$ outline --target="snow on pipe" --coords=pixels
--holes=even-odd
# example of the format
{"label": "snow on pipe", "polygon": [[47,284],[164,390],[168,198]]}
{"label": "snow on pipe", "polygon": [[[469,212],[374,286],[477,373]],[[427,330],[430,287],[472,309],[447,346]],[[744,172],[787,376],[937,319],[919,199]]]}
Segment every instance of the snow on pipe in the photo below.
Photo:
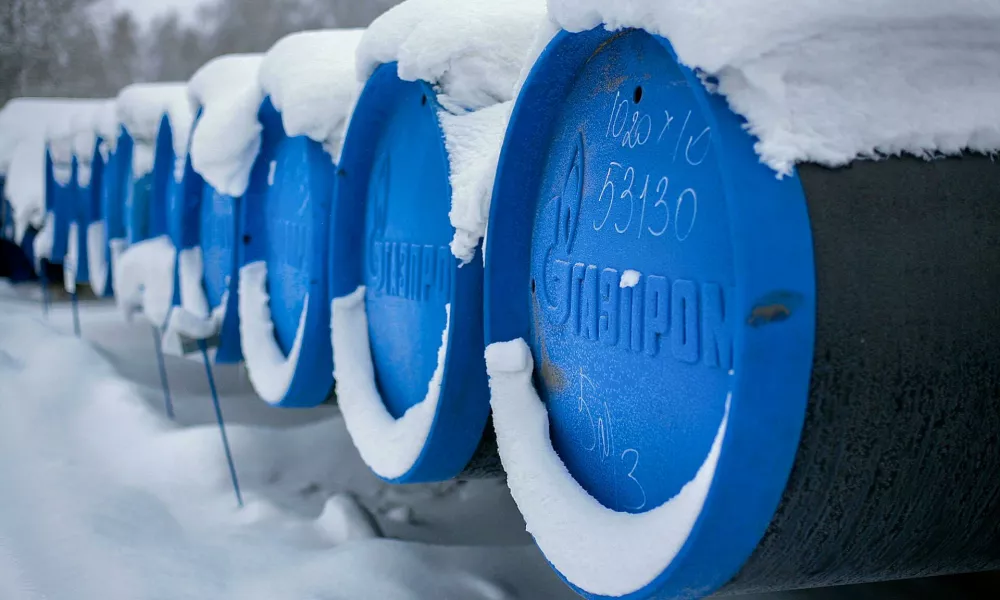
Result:
{"label": "snow on pipe", "polygon": [[493,172],[514,85],[544,11],[544,3],[530,0],[498,4],[481,0],[462,3],[411,0],[392,8],[369,26],[358,47],[358,76],[366,82],[353,110],[344,143],[332,218],[331,275],[334,361],[338,395],[352,437],[369,466],[383,479],[403,483],[448,479],[460,474],[498,472],[491,436],[483,436],[489,413],[482,335],[482,262],[479,256]]}
{"label": "snow on pipe", "polygon": [[[201,341],[215,349],[215,361],[222,363],[232,362],[233,347],[239,355],[239,335],[222,335],[227,321],[235,317],[235,311],[226,311],[231,288],[229,280],[235,268],[233,244],[236,233],[235,199],[218,195],[192,167],[191,156],[179,158],[184,163],[181,179],[171,175],[167,189],[167,232],[178,252],[172,305],[164,333],[165,350],[174,355],[189,355],[197,351]],[[201,115],[200,110],[193,126],[196,127]]]}
{"label": "snow on pipe", "polygon": [[[359,29],[300,32],[281,39],[264,55],[233,55],[217,58],[199,69],[189,84],[189,96],[201,111],[191,142],[192,167],[217,191],[240,199],[240,247],[232,250],[254,283],[247,285],[234,273],[229,289],[240,285],[239,310],[249,321],[238,320],[243,337],[260,342],[245,345],[248,371],[256,388],[267,401],[280,406],[312,406],[326,400],[332,387],[326,272],[328,228],[314,225],[325,222],[335,167],[331,159],[338,154],[346,114],[358,87],[352,75],[354,50],[360,37]],[[226,254],[209,240],[206,257]],[[221,223],[212,209],[210,230]]]}
{"label": "snow on pipe", "polygon": [[261,125],[260,151],[254,164],[244,199],[240,223],[239,319],[242,344],[248,372],[255,389],[265,401],[280,407],[307,407],[319,405],[330,397],[333,386],[329,304],[326,299],[329,231],[326,225],[336,168],[330,155],[321,144],[305,136],[290,137],[284,129],[282,116],[266,97],[259,107],[258,119]]}
{"label": "snow on pipe", "polygon": [[[472,377],[463,383],[462,376],[477,373],[474,363],[449,368],[448,363],[473,362],[482,351],[464,346],[468,335],[443,337],[445,331],[481,331],[474,318],[469,323],[465,305],[478,303],[469,284],[481,276],[481,265],[473,264],[462,270],[448,246],[454,231],[448,220],[450,196],[448,157],[439,123],[436,97],[429,84],[399,80],[395,63],[378,68],[368,81],[356,105],[345,141],[331,227],[332,341],[338,396],[353,441],[372,471],[388,481],[408,482],[450,478],[462,470],[477,447],[489,400],[484,367],[476,387]],[[458,423],[437,423],[439,414],[473,417],[458,435],[450,429]],[[388,242],[386,231],[397,230],[397,240]],[[468,411],[469,404],[478,404],[483,414]],[[423,151],[412,152],[415,139]],[[460,390],[455,384],[474,384]]]}
{"label": "snow on pipe", "polygon": [[[498,446],[513,496],[543,553],[575,590],[586,597],[691,598],[713,593],[796,588],[997,568],[998,500],[985,473],[1000,469],[995,437],[1000,421],[1000,400],[992,390],[1000,379],[1000,348],[993,333],[1000,325],[1000,282],[989,271],[999,258],[994,241],[1000,233],[1000,172],[986,155],[967,154],[930,162],[914,157],[852,162],[845,170],[805,163],[825,156],[831,166],[882,151],[918,154],[1000,148],[987,126],[960,119],[929,148],[921,132],[928,119],[887,120],[882,128],[840,120],[833,142],[826,127],[812,129],[798,103],[817,89],[790,90],[784,106],[768,88],[738,88],[737,65],[702,74],[681,66],[708,49],[680,31],[685,15],[668,2],[642,13],[638,0],[588,11],[557,1],[552,14],[581,32],[545,31],[513,109],[496,177],[486,251],[485,291],[487,357]],[[837,78],[858,75],[818,65],[822,94],[844,89],[847,95],[824,101],[876,117],[891,104],[930,118],[929,131],[949,125],[931,118],[953,91],[940,79],[922,101],[882,83],[859,96]],[[603,9],[614,26],[656,24],[655,15],[675,16],[680,46],[640,30],[587,30]],[[935,79],[962,69],[960,36],[947,31],[957,64],[937,73],[899,49],[886,53]],[[781,56],[762,55],[772,69],[789,65],[787,52],[813,59],[819,50],[800,40]],[[778,148],[789,132],[774,125],[790,114],[798,145]],[[856,42],[850,19],[844,36],[820,37],[818,44]],[[876,75],[893,68],[859,60]],[[749,125],[730,109],[746,109]],[[968,79],[993,90],[991,80]],[[748,66],[750,80],[764,73]]]}

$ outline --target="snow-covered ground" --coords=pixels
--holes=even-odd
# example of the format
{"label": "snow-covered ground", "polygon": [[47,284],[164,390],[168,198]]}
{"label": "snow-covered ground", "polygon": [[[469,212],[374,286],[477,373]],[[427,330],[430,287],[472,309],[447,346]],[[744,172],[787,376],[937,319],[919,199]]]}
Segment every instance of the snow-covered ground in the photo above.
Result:
{"label": "snow-covered ground", "polygon": [[[177,421],[166,420],[151,330],[144,321],[125,322],[111,301],[80,303],[82,340],[74,339],[70,304],[58,302],[44,319],[37,285],[12,287],[0,279],[0,598],[7,600],[283,599],[438,600],[570,599],[577,597],[553,574],[527,533],[502,480],[392,487],[375,478],[359,458],[335,406],[296,411],[273,409],[255,396],[240,366],[214,366],[246,508],[236,508],[202,362],[165,357]],[[980,590],[995,590],[995,580],[987,578],[990,587],[974,589],[949,579],[744,597],[748,600],[793,600],[987,598]]]}
{"label": "snow-covered ground", "polygon": [[458,598],[574,598],[553,573],[532,543],[502,480],[401,487],[384,485],[361,463],[335,407],[291,412],[270,408],[255,396],[240,367],[214,367],[246,506],[236,508],[202,363],[169,356],[165,359],[178,421],[172,423],[163,416],[163,400],[149,325],[139,321],[128,325],[111,303],[81,304],[82,341],[72,337],[72,319],[68,304],[55,305],[46,322],[37,301],[37,287],[15,289],[0,281],[0,521],[0,599],[19,599],[274,598]]}

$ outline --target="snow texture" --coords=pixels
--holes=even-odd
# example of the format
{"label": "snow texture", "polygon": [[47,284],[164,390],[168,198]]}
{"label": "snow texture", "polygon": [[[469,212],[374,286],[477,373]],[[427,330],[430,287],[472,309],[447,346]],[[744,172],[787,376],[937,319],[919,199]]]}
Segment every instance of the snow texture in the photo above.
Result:
{"label": "snow texture", "polygon": [[116,267],[119,263],[122,256],[128,247],[128,243],[126,239],[120,238],[113,238],[108,241],[108,246],[110,258],[110,272],[112,275],[112,294],[117,297],[117,282],[113,279],[116,272]]}
{"label": "snow texture", "polygon": [[[247,507],[237,511],[207,389],[190,397],[188,390],[205,387],[203,364],[167,359],[168,376],[174,384],[178,421],[203,408],[207,419],[182,426],[160,417],[159,378],[147,328],[127,325],[95,304],[79,306],[89,339],[81,341],[68,335],[69,307],[54,307],[48,325],[39,320],[35,304],[0,299],[0,476],[4,484],[0,490],[0,597],[11,600],[68,599],[148,600],[183,599],[254,600],[339,598],[401,600],[511,600],[515,598],[567,599],[574,596],[551,572],[526,537],[509,538],[522,524],[498,482],[392,487],[379,482],[360,461],[338,416],[285,428],[242,420],[251,408],[271,420],[293,416],[285,412],[266,409],[251,396],[233,396],[223,367],[217,368],[230,442]],[[379,539],[372,516],[403,504],[423,522],[419,527],[383,523],[387,534],[426,542]],[[501,547],[470,544],[514,544]]]}
{"label": "snow texture", "polygon": [[[88,165],[92,156],[95,137],[94,125],[95,115],[105,101],[80,101],[71,107],[64,110],[56,117],[49,120],[46,126],[45,137],[55,170],[64,172],[66,177],[70,176],[72,161],[78,149],[78,145],[83,146],[85,141],[89,140],[91,148],[83,150],[81,160]],[[57,173],[57,180],[64,185],[69,181],[63,181],[63,175]]]}
{"label": "snow texture", "polygon": [[117,149],[117,144],[120,133],[121,127],[117,114],[117,100],[113,100],[108,102],[96,111],[94,123],[94,129],[102,141],[101,150],[104,161],[107,161],[111,153]]}
{"label": "snow texture", "polygon": [[245,193],[254,161],[260,149],[261,126],[257,117],[262,98],[258,83],[258,74],[263,56],[258,54],[237,54],[218,57],[208,62],[195,73],[188,85],[188,93],[193,111],[203,111],[195,127],[191,142],[192,167],[218,192],[234,197],[240,197]]}
{"label": "snow texture", "polygon": [[54,244],[55,214],[50,211],[45,214],[43,225],[33,241],[33,251],[35,259],[35,267],[36,271],[41,270],[41,260],[51,258]]}
{"label": "snow texture", "polygon": [[63,281],[65,291],[71,294],[75,294],[77,287],[77,278],[79,263],[79,226],[77,221],[73,221],[69,225],[67,237],[67,247],[63,262]]}
{"label": "snow texture", "polygon": [[[60,144],[68,144],[69,154],[77,159],[77,183],[81,186],[89,186],[92,173],[92,164],[98,140],[98,128],[109,113],[114,114],[115,106],[115,100],[105,100],[98,103],[86,105],[75,111],[68,123],[68,129],[61,132]],[[55,140],[50,139],[50,147],[54,160],[66,150],[61,149],[57,152]]]}
{"label": "snow texture", "polygon": [[439,102],[453,111],[475,110],[513,99],[512,93],[537,29],[545,14],[545,3],[540,0],[510,0],[500,3],[489,0],[466,0],[458,4],[448,0],[407,0],[379,16],[367,29],[358,48],[357,73],[360,81],[367,80],[379,65],[397,61],[400,78],[409,81],[423,80],[439,87]]}
{"label": "snow texture", "polygon": [[619,287],[623,289],[626,288],[631,288],[636,286],[642,274],[636,270],[628,269],[623,272],[620,280]]}
{"label": "snow texture", "polygon": [[133,244],[122,252],[113,262],[114,274],[113,280],[116,303],[127,319],[131,320],[136,313],[142,313],[150,323],[157,327],[162,327],[167,321],[172,305],[174,289],[174,271],[177,252],[167,235]]}
{"label": "snow texture", "polygon": [[98,295],[103,294],[106,288],[109,270],[106,241],[107,242],[104,220],[98,220],[89,224],[87,228],[87,250],[89,279],[91,287]]}
{"label": "snow texture", "polygon": [[342,493],[332,496],[327,502],[321,515],[317,520],[317,527],[334,543],[339,545],[355,541],[360,541],[382,537],[381,531],[376,520],[358,501],[352,494]]}
{"label": "snow texture", "polygon": [[677,495],[660,506],[639,515],[607,509],[582,488],[569,472],[551,444],[548,414],[535,389],[532,380],[533,362],[530,350],[523,339],[491,344],[485,354],[490,381],[492,410],[499,451],[508,479],[508,485],[532,535],[548,560],[572,583],[592,594],[620,596],[634,592],[650,583],[667,568],[680,551],[694,528],[709,493],[725,435],[730,409],[730,397],[726,401],[726,410],[709,453],[693,479],[684,486]]}
{"label": "snow texture", "polygon": [[830,166],[841,166],[857,158],[874,158],[906,152],[925,157],[971,150],[985,152],[1000,150],[1000,69],[1000,4],[978,0],[913,0],[905,3],[894,0],[804,0],[792,3],[775,0],[749,3],[741,0],[690,2],[679,0],[549,0],[550,17],[568,31],[583,31],[603,24],[611,31],[633,26],[668,38],[681,62],[715,79],[717,91],[725,95],[732,109],[747,119],[749,131],[759,138],[755,147],[762,160],[781,175],[789,174],[796,162],[815,162]]}
{"label": "snow texture", "polygon": [[360,89],[355,79],[355,53],[364,31],[359,29],[339,29],[296,33],[281,39],[269,50],[260,69],[259,80],[263,94],[269,96],[273,105],[281,114],[286,136],[293,137],[304,135],[323,145],[332,157],[338,157],[350,110]]}
{"label": "snow texture", "polygon": [[[88,111],[99,105],[99,101],[88,100],[22,98],[9,101],[0,112],[0,175],[6,174],[4,194],[13,206],[15,225],[15,240],[19,243],[30,224],[41,229],[45,218],[45,154],[47,140],[51,132],[69,136],[71,122],[79,111]],[[70,144],[60,174],[68,183],[69,171],[65,167],[71,159],[72,148]]]}
{"label": "snow texture", "polygon": [[187,153],[189,137],[193,116],[187,96],[186,83],[145,83],[129,85],[121,91],[117,99],[117,115],[119,120],[134,140],[132,172],[133,180],[137,180],[152,171],[155,154],[155,145],[161,120],[164,115],[168,116],[173,136],[172,142],[176,162],[175,167],[175,178],[182,174]]}
{"label": "snow texture", "polygon": [[27,140],[43,141],[49,129],[50,125],[62,121],[80,106],[81,101],[72,99],[18,98],[6,103],[0,111],[0,174],[7,174],[16,155],[20,153],[18,145]]}
{"label": "snow texture", "polygon": [[441,111],[439,117],[450,161],[452,203],[449,218],[455,232],[451,245],[452,254],[464,263],[470,262],[485,235],[495,174],[512,103],[507,101],[473,112],[458,114]]}
{"label": "snow texture", "polygon": [[[101,102],[86,113],[81,113],[77,118],[77,122],[75,127],[76,133],[74,140],[74,154],[77,158],[79,164],[84,171],[78,170],[78,183],[82,186],[89,185],[92,171],[92,164],[95,158],[94,154],[98,147],[98,141],[101,141],[102,160],[106,161],[109,155],[106,149],[109,143],[106,137],[109,133],[108,128],[117,129],[116,106],[116,101],[111,99]],[[116,141],[117,135],[111,135]],[[109,125],[114,122],[114,126]]]}
{"label": "snow texture", "polygon": [[299,359],[305,328],[309,295],[306,295],[292,348],[287,356],[279,346],[274,333],[274,327],[269,306],[269,296],[267,290],[267,264],[259,260],[241,267],[239,275],[239,308],[241,343],[248,373],[256,391],[266,402],[274,404],[282,401],[291,383]]}
{"label": "snow texture", "polygon": [[29,226],[34,226],[40,229],[45,226],[47,215],[45,208],[45,139],[43,134],[35,138],[29,138],[22,141],[10,165],[5,183],[4,194],[12,206],[15,224],[15,241],[20,242]]}
{"label": "snow texture", "polygon": [[359,79],[365,81],[380,64],[397,62],[399,78],[409,81],[423,80],[435,86],[443,110],[440,117],[451,165],[452,207],[450,218],[456,230],[451,247],[454,255],[465,263],[470,262],[485,232],[493,179],[514,92],[539,26],[545,22],[545,6],[543,0],[511,0],[504,2],[489,0],[467,0],[457,4],[448,0],[408,0],[389,10],[373,22],[365,33],[358,49],[357,70]]}
{"label": "snow texture", "polygon": [[376,386],[370,347],[365,301],[365,289],[363,285],[350,295],[332,300],[332,340],[334,356],[334,372],[338,402],[351,436],[365,463],[379,476],[389,480],[400,478],[411,470],[423,450],[436,415],[447,354],[450,325],[450,304],[446,306],[446,321],[436,367],[423,400],[409,408],[401,418],[396,419],[387,411]]}
{"label": "snow texture", "polygon": [[204,266],[201,246],[180,250],[177,261],[180,306],[174,306],[170,311],[163,337],[164,350],[176,355],[183,355],[186,342],[210,339],[219,333],[223,323],[228,292],[224,296],[219,306],[211,311],[203,286]]}

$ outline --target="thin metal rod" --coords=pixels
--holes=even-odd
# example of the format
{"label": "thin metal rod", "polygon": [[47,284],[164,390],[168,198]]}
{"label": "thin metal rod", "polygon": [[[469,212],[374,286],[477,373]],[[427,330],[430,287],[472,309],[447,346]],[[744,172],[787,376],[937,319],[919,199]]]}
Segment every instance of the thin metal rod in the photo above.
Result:
{"label": "thin metal rod", "polygon": [[235,494],[239,508],[243,508],[244,505],[234,461],[231,451],[226,431],[223,417],[212,370],[208,355],[206,342],[203,340],[198,340],[198,345],[202,354],[217,420]]}
{"label": "thin metal rod", "polygon": [[72,314],[73,316],[74,332],[77,338],[81,338],[81,331],[79,314],[78,303],[78,294],[74,291],[71,295]]}
{"label": "thin metal rod", "polygon": [[162,344],[159,330],[154,325],[152,328],[154,340],[154,347],[156,352],[162,388],[164,393],[165,411],[168,418],[174,421],[175,415],[167,375],[164,358],[162,351]]}

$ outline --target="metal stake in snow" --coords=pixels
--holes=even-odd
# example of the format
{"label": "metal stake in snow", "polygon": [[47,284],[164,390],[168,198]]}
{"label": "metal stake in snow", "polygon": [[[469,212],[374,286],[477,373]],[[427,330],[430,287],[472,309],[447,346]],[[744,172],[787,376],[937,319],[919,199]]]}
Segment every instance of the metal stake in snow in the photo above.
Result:
{"label": "metal stake in snow", "polygon": [[79,338],[81,337],[81,332],[79,315],[78,308],[78,296],[76,292],[71,293],[72,316],[73,315],[74,332],[76,337]]}
{"label": "metal stake in snow", "polygon": [[49,310],[49,296],[47,274],[47,267],[48,261],[43,258],[40,262],[40,281],[42,296],[43,315],[47,318]]}
{"label": "metal stake in snow", "polygon": [[230,448],[214,379],[207,351],[207,346],[205,340],[198,340],[198,345],[201,351],[204,362],[218,424],[236,498],[239,507],[243,508],[244,505],[238,480],[236,469]]}
{"label": "metal stake in snow", "polygon": [[162,388],[163,388],[165,404],[165,412],[169,419],[174,420],[174,412],[165,365],[162,349],[162,344],[159,330],[154,325],[152,328],[154,340],[154,347],[156,352]]}

